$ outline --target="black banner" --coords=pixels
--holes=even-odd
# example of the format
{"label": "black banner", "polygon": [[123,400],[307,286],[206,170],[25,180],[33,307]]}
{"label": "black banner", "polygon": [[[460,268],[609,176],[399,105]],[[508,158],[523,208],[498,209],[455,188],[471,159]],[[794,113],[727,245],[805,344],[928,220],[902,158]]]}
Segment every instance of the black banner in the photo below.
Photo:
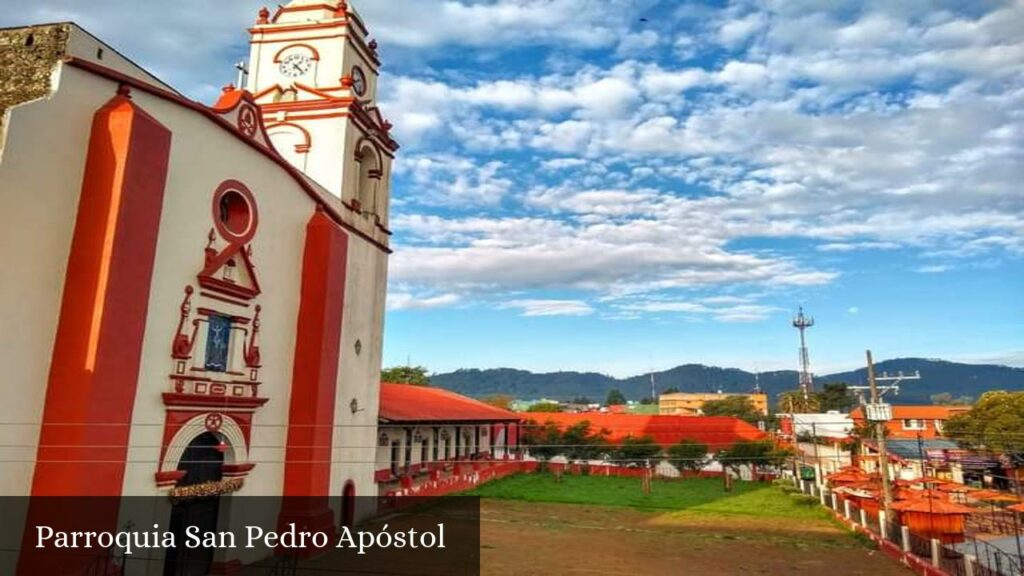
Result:
{"label": "black banner", "polygon": [[245,576],[356,575],[478,575],[480,571],[480,499],[468,497],[407,498],[280,498],[196,494],[156,497],[96,498],[66,497],[36,498],[0,498],[0,573],[27,576],[83,575],[107,576],[139,574],[173,576],[236,574]]}

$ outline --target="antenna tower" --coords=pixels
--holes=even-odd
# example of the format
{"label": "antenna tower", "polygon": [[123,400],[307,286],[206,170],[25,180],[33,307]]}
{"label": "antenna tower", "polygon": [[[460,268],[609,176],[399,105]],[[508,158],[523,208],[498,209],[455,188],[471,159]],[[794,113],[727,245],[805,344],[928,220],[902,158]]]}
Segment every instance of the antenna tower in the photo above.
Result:
{"label": "antenna tower", "polygon": [[813,389],[813,378],[810,371],[810,366],[808,350],[806,346],[805,331],[809,328],[813,327],[815,323],[813,317],[805,315],[802,307],[800,307],[798,314],[792,321],[792,325],[799,330],[800,336],[800,363],[799,386],[804,398],[808,398]]}

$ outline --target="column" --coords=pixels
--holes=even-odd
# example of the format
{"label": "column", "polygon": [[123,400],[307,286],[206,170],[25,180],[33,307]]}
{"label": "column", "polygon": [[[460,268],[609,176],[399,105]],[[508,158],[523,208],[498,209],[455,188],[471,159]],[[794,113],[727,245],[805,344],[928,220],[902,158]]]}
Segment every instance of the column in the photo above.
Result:
{"label": "column", "polygon": [[298,529],[333,533],[333,513],[328,505],[335,408],[347,266],[348,237],[346,233],[318,207],[307,224],[291,389],[284,472],[284,503],[280,520],[282,527],[293,521]]}
{"label": "column", "polygon": [[[75,223],[46,390],[35,469],[31,487],[31,496],[121,496],[148,312],[151,285],[172,141],[171,132],[132,101],[128,88],[122,87],[93,117]],[[53,499],[35,499],[29,508],[25,535],[35,534],[32,525],[48,525],[57,530],[117,531],[118,502],[95,500],[93,510],[67,510]],[[96,557],[73,550],[66,556],[49,550],[35,555],[33,544],[20,559],[19,573],[74,573]],[[22,384],[41,387],[42,382]],[[66,169],[57,163],[50,169]]]}

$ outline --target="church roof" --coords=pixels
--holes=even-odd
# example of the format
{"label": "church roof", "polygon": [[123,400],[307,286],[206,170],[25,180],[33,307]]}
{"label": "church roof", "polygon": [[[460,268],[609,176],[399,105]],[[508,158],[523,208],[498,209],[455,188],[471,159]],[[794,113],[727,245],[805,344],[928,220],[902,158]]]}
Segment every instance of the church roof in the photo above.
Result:
{"label": "church roof", "polygon": [[379,416],[380,420],[390,422],[434,422],[473,421],[517,421],[521,418],[516,414],[455,393],[444,389],[404,384],[382,383],[380,389],[380,401]]}

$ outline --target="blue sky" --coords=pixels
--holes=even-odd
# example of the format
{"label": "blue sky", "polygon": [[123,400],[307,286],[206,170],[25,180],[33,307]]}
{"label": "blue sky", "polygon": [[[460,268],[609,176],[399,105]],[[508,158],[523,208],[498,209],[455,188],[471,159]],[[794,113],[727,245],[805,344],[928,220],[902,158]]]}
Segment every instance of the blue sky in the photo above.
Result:
{"label": "blue sky", "polygon": [[[818,373],[858,366],[869,346],[878,358],[917,356],[1024,365],[1024,193],[1024,2],[836,1],[691,2],[644,0],[352,0],[380,42],[385,69],[380,103],[403,145],[396,168],[392,227],[395,231],[384,364],[413,362],[441,372],[461,367],[513,367],[537,370],[580,369],[625,375],[692,362],[765,370],[796,367],[797,337],[789,319],[801,304],[819,321],[809,334],[812,364]],[[261,2],[174,2],[0,0],[0,24],[73,19],[198,100],[211,101],[246,52],[246,29]]]}

